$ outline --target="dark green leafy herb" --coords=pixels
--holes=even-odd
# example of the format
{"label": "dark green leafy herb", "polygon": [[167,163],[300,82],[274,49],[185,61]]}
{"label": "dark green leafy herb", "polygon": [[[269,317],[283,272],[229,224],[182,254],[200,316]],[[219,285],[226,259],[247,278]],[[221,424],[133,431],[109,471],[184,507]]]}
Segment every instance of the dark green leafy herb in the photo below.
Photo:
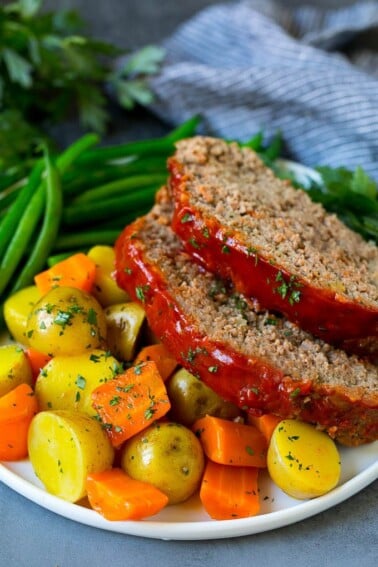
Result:
{"label": "dark green leafy herb", "polygon": [[164,49],[152,46],[147,46],[129,57],[117,71],[113,70],[115,58],[127,52],[106,42],[96,40],[84,33],[84,23],[75,11],[65,11],[41,12],[42,0],[19,0],[0,7],[0,169],[19,165],[22,158],[30,157],[39,141],[48,138],[46,131],[41,129],[41,124],[51,125],[62,121],[76,112],[82,125],[98,132],[104,132],[109,120],[108,103],[104,87],[108,85],[123,108],[132,109],[136,104],[147,105],[153,101],[153,96],[146,83],[146,77],[157,72],[164,57]]}

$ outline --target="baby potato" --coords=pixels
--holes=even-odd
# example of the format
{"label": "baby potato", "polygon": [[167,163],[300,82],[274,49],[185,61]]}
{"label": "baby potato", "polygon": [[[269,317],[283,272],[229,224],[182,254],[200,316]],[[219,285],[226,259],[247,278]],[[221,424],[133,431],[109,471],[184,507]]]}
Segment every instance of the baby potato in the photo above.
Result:
{"label": "baby potato", "polygon": [[267,461],[269,473],[272,479],[284,492],[297,499],[304,499],[316,497],[325,494],[337,485],[340,477],[340,457],[334,441],[325,433],[318,430],[312,425],[298,421],[288,419],[280,422],[274,430],[268,450]]}
{"label": "baby potato", "polygon": [[96,349],[92,351],[73,356],[57,356],[51,359],[41,371],[36,381],[35,390],[40,409],[45,410],[51,409],[56,410],[78,410],[92,416],[97,415],[91,403],[91,395],[94,389],[111,379],[119,372],[121,366],[115,358],[102,350]]}
{"label": "baby potato", "polygon": [[28,317],[34,305],[38,302],[41,297],[41,294],[36,286],[29,286],[22,289],[9,297],[4,304],[4,319],[8,329],[14,340],[18,342],[27,345],[28,341],[25,334],[26,330]]}
{"label": "baby potato", "polygon": [[70,502],[75,502],[86,496],[86,478],[89,473],[100,472],[111,467],[114,459],[114,452],[106,434],[99,423],[87,415],[77,412],[63,411],[44,411],[37,414],[33,419],[30,426],[28,436],[28,450],[30,461],[36,475],[44,485],[48,492]]}
{"label": "baby potato", "polygon": [[95,298],[80,289],[62,286],[58,286],[52,289],[35,304],[28,319],[26,333],[30,346],[45,354],[54,356],[61,355],[74,355],[89,351],[101,346],[106,336],[106,322],[103,310]]}
{"label": "baby potato", "polygon": [[145,318],[145,313],[142,307],[137,302],[130,302],[113,305],[104,310],[107,326],[107,343],[110,350],[114,356],[123,361],[131,361],[134,357],[140,334]]}
{"label": "baby potato", "polygon": [[123,303],[129,300],[128,294],[117,285],[114,275],[115,267],[115,252],[112,246],[98,245],[91,248],[88,253],[88,257],[92,259],[96,264],[96,270],[94,283],[92,293],[103,307],[120,303]]}
{"label": "baby potato", "polygon": [[172,419],[189,427],[198,419],[208,415],[229,419],[236,417],[242,412],[233,404],[224,400],[210,388],[200,380],[183,368],[173,374],[167,384],[167,390],[172,406],[171,413]]}
{"label": "baby potato", "polygon": [[126,442],[121,455],[121,466],[128,475],[135,479],[149,483],[158,488],[168,496],[170,504],[176,504],[185,501],[198,489],[204,469],[204,457],[203,450],[199,441],[192,431],[180,424],[169,422],[161,422],[152,425]]}
{"label": "baby potato", "polygon": [[23,350],[18,345],[5,345],[0,347],[0,397],[6,394],[20,384],[25,383],[31,385],[32,381],[32,371],[28,360]]}

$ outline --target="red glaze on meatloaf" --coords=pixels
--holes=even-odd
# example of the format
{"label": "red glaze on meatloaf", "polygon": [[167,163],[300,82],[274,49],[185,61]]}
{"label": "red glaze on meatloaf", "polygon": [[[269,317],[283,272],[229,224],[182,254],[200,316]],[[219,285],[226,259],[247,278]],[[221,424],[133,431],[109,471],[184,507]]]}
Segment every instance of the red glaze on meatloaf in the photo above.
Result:
{"label": "red glaze on meatloaf", "polygon": [[349,445],[357,445],[378,439],[378,368],[312,337],[287,320],[272,313],[258,310],[243,297],[206,272],[183,251],[181,243],[170,228],[170,204],[159,204],[145,217],[138,219],[124,230],[116,244],[116,272],[118,284],[144,306],[151,329],[184,367],[199,377],[225,399],[254,414],[269,412],[285,418],[298,418],[316,424],[342,443]]}
{"label": "red glaze on meatloaf", "polygon": [[275,177],[252,150],[217,139],[198,136],[178,143],[175,155],[169,160],[170,186],[175,204],[172,228],[184,242],[187,251],[210,271],[232,280],[239,292],[257,299],[263,307],[280,312],[306,330],[330,343],[360,354],[378,355],[378,248],[347,228],[337,217],[326,212],[322,206],[312,202],[306,193]]}

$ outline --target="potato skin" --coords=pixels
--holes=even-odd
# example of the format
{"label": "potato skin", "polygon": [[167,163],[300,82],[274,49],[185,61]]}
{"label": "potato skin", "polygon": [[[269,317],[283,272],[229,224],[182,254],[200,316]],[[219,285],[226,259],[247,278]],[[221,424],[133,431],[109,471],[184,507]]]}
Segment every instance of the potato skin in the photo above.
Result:
{"label": "potato skin", "polygon": [[167,384],[167,389],[169,397],[172,403],[172,408],[171,413],[172,419],[187,426],[191,426],[196,420],[208,415],[229,419],[234,418],[241,414],[240,410],[233,404],[224,400],[203,382],[190,373],[186,369],[181,368],[172,375]]}
{"label": "potato skin", "polygon": [[72,356],[57,356],[51,359],[41,371],[36,381],[35,392],[41,410],[77,410],[92,416],[98,415],[92,406],[91,395],[94,389],[113,378],[121,368],[119,362],[107,352],[99,349]]}
{"label": "potato skin", "polygon": [[79,412],[60,410],[62,411],[44,411],[37,414],[33,419],[29,428],[28,441],[28,447],[29,457],[35,473],[44,485],[48,492],[70,502],[75,502],[86,496],[86,478],[89,473],[98,472],[111,468],[114,458],[114,451],[105,432],[97,421],[90,417]]}
{"label": "potato skin", "polygon": [[101,306],[93,296],[77,288],[59,286],[52,289],[35,304],[28,319],[26,333],[30,346],[45,354],[54,356],[59,355],[73,355],[99,348],[106,337],[106,320]]}
{"label": "potato skin", "polygon": [[317,430],[314,426],[300,421],[287,419],[280,422],[274,429],[268,449],[267,462],[269,474],[274,482],[286,493],[296,499],[303,499],[312,498],[323,495],[335,487],[339,481],[341,468],[340,457],[336,445],[327,433]]}
{"label": "potato skin", "polygon": [[126,442],[121,454],[121,468],[134,479],[151,483],[167,495],[169,499],[169,504],[175,504],[185,501],[198,489],[204,469],[204,453],[199,441],[192,431],[180,424],[172,422],[162,422],[154,424]]}
{"label": "potato skin", "polygon": [[28,360],[24,352],[19,346],[10,344],[11,345],[5,345],[0,347],[0,396],[2,396],[9,392],[17,386],[23,383],[32,384],[32,371]]}
{"label": "potato skin", "polygon": [[145,313],[143,308],[136,302],[128,302],[126,303],[111,305],[104,310],[107,326],[107,343],[110,350],[114,356],[123,361],[130,361],[134,358],[141,331],[145,320]]}
{"label": "potato skin", "polygon": [[32,285],[22,289],[10,296],[4,303],[4,319],[8,329],[14,340],[24,345],[29,344],[26,336],[26,328],[29,315],[33,307],[41,298],[41,294],[36,286]]}
{"label": "potato skin", "polygon": [[96,264],[95,280],[93,286],[92,293],[103,307],[120,303],[123,303],[129,300],[128,294],[118,286],[115,280],[115,252],[113,247],[104,245],[96,245],[89,250],[88,255]]}

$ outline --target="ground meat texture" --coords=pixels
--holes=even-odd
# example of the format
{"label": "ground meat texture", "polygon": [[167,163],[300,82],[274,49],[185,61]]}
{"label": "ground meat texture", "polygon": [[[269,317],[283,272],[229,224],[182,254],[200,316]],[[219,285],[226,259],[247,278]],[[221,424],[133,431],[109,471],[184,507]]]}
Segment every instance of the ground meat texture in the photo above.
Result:
{"label": "ground meat texture", "polygon": [[233,281],[238,291],[248,296],[257,298],[264,307],[279,311],[306,330],[328,342],[360,354],[378,355],[378,248],[349,229],[334,215],[327,213],[322,206],[311,201],[304,191],[293,188],[289,182],[278,179],[252,150],[212,138],[198,136],[178,143],[175,155],[169,160],[170,188],[175,204],[172,228],[184,242],[187,252],[209,270]]}
{"label": "ground meat texture", "polygon": [[123,231],[116,244],[116,274],[119,285],[144,306],[150,327],[183,366],[196,375],[226,399],[256,414],[271,412],[282,417],[299,418],[316,424],[344,444],[356,445],[378,439],[378,367],[335,348],[306,332],[276,313],[262,310],[257,303],[251,301],[195,263],[183,249],[180,241],[170,228],[170,205],[164,202],[165,193],[160,193],[160,202],[147,216],[137,220]]}

